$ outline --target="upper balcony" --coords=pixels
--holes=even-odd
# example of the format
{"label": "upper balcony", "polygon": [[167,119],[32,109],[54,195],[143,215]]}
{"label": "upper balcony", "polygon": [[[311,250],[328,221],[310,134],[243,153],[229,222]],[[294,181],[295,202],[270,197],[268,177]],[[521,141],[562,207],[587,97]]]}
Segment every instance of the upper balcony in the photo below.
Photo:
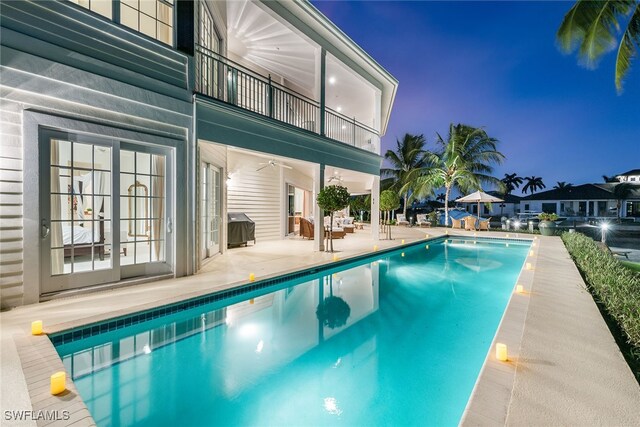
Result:
{"label": "upper balcony", "polygon": [[273,80],[271,75],[265,76],[254,71],[197,44],[196,49],[196,91],[201,94],[279,121],[367,151],[379,152],[379,132],[374,129],[327,106],[322,107],[320,102],[295,91]]}
{"label": "upper balcony", "polygon": [[[245,0],[223,2],[198,1],[198,31],[195,50],[195,89],[197,93],[333,140],[379,154],[380,150],[380,135],[389,110],[382,111],[383,88],[362,69],[350,62],[342,47],[333,49],[338,42],[325,40],[286,13],[272,10],[272,7],[310,7],[312,13],[320,14],[306,2],[275,3]],[[309,12],[294,9],[297,19]]]}

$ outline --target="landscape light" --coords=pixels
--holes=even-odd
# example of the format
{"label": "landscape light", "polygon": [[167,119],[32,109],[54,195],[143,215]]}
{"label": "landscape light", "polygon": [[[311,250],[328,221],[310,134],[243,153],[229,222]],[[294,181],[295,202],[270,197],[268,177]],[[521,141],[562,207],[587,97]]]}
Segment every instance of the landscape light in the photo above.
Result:
{"label": "landscape light", "polygon": [[31,327],[32,335],[41,335],[43,331],[43,323],[41,320],[37,320],[32,322]]}
{"label": "landscape light", "polygon": [[519,229],[521,225],[521,222],[519,221],[515,221],[514,223],[514,227],[517,229]]}
{"label": "landscape light", "polygon": [[607,222],[603,222],[600,226],[602,231],[601,240],[604,243],[606,243],[606,233],[609,228],[609,224]]}

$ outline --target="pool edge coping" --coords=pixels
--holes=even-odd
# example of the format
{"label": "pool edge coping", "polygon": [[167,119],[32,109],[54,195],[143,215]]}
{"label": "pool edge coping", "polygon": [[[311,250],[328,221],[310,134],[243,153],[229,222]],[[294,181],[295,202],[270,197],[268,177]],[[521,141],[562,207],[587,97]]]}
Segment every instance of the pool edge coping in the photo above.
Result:
{"label": "pool edge coping", "polygon": [[[531,296],[534,294],[533,287],[537,261],[542,239],[535,236],[530,239],[532,245],[526,259],[521,270],[503,314],[471,393],[459,423],[460,426],[477,425],[506,425],[510,404],[512,397],[520,354]],[[496,342],[507,344],[508,354],[508,360],[504,362],[498,360],[495,355]],[[516,285],[523,285],[523,293],[516,293]],[[531,263],[531,268],[527,270],[527,263]]]}

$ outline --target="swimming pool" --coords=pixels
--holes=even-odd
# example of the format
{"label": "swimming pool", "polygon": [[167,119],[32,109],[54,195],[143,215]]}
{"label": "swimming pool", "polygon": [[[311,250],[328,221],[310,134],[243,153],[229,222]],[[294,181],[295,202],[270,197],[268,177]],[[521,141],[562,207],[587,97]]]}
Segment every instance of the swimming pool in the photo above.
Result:
{"label": "swimming pool", "polygon": [[251,292],[234,291],[225,299],[212,298],[147,312],[51,337],[79,392],[98,425],[226,425],[458,425],[531,244],[525,241],[450,238],[416,245],[310,274],[301,274],[264,289],[254,286]]}

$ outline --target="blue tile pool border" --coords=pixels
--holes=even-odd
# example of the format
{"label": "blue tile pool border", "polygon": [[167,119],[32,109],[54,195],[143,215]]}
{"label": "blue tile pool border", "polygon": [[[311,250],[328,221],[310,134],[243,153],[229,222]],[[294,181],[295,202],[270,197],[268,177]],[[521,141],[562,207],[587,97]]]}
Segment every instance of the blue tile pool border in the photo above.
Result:
{"label": "blue tile pool border", "polygon": [[429,242],[435,243],[446,240],[455,239],[493,241],[508,243],[513,242],[531,243],[532,239],[522,238],[503,238],[487,236],[467,236],[450,234],[452,235],[438,236],[403,245],[371,252],[342,260],[327,263],[295,272],[261,280],[251,284],[245,283],[230,289],[224,290],[201,296],[190,298],[180,302],[163,305],[159,307],[121,316],[58,332],[48,335],[53,345],[56,346],[69,343],[104,333],[127,327],[190,309],[272,287],[287,281],[297,279],[349,264],[355,263],[365,259],[409,248]]}

